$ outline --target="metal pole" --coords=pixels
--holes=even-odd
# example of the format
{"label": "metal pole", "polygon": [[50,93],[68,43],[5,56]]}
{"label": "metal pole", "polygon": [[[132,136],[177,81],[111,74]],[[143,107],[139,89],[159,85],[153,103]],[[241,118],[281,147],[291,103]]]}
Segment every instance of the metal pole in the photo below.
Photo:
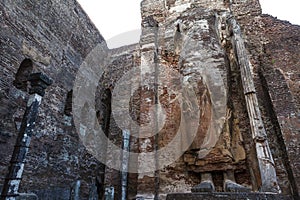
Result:
{"label": "metal pole", "polygon": [[30,74],[29,80],[31,87],[29,91],[30,96],[27,105],[25,113],[23,117],[22,124],[17,139],[13,154],[10,162],[9,171],[4,183],[3,190],[1,196],[1,200],[15,200],[18,195],[19,197],[18,191],[24,169],[26,157],[29,149],[31,138],[32,137],[39,106],[43,97],[45,93],[45,89],[52,84],[52,80],[45,75],[41,73]]}

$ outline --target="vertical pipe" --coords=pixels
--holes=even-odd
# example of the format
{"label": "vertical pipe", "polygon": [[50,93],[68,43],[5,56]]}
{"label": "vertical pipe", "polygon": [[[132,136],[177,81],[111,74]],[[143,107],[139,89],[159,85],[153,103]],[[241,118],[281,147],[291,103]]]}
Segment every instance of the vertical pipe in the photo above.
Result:
{"label": "vertical pipe", "polygon": [[129,154],[130,148],[130,131],[126,130],[123,130],[123,152],[122,159],[121,182],[121,198],[122,200],[126,200],[127,196],[128,175]]}
{"label": "vertical pipe", "polygon": [[1,196],[1,200],[15,200],[18,195],[19,197],[18,191],[24,169],[26,157],[29,149],[31,139],[33,132],[38,111],[42,98],[45,94],[45,90],[48,86],[52,84],[52,80],[45,75],[41,73],[34,73],[36,74],[31,74],[29,79],[31,86],[29,92],[30,96],[27,105],[25,113],[23,117],[22,124],[17,139],[16,143],[10,163],[9,172],[5,180]]}

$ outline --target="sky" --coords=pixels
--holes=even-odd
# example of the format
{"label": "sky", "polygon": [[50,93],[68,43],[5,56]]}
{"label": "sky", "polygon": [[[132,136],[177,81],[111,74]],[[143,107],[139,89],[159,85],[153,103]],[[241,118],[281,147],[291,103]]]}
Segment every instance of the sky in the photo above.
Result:
{"label": "sky", "polygon": [[[109,48],[114,48],[128,44],[136,43],[139,41],[140,29],[141,18],[140,9],[140,4],[141,0],[77,0],[89,16],[100,32],[107,42]],[[296,24],[300,25],[300,14],[299,10],[300,6],[300,0],[259,0],[262,7],[263,13],[271,15],[278,18],[278,19],[290,21],[292,24]]]}

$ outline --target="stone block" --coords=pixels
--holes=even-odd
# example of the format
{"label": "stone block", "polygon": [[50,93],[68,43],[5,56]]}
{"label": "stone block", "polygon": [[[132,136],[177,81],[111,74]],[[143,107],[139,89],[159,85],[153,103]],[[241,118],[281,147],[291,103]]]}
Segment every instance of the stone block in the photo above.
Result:
{"label": "stone block", "polygon": [[256,193],[184,193],[173,193],[175,194],[170,194],[167,196],[167,200],[183,200],[181,199],[188,200],[199,200],[197,199],[206,200],[225,200],[223,199],[230,200],[246,200],[244,199],[251,200],[258,200],[256,199],[263,200],[293,200],[292,196],[277,194]]}

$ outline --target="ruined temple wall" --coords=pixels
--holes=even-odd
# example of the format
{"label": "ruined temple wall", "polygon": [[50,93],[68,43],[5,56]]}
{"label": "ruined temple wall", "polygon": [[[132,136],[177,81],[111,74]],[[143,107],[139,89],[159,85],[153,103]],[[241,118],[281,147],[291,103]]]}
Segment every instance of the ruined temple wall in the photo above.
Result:
{"label": "ruined temple wall", "polygon": [[0,64],[1,68],[0,75],[0,100],[1,104],[0,115],[0,186],[4,180],[17,135],[17,128],[21,121],[28,97],[28,93],[14,87],[13,82],[22,61],[27,58],[33,61],[34,72],[43,72],[53,79],[54,83],[47,90],[40,109],[29,153],[21,186],[21,191],[40,190],[40,194],[48,194],[50,198],[56,198],[55,194],[68,198],[70,187],[77,179],[82,180],[83,193],[87,193],[90,184],[96,173],[98,162],[88,153],[80,142],[74,128],[70,111],[65,112],[67,95],[72,89],[76,73],[85,57],[96,44],[105,41],[101,35],[75,0],[60,1],[52,0],[39,2],[31,0],[17,1],[5,0],[0,2]]}
{"label": "ruined temple wall", "polygon": [[[218,29],[216,24],[215,13],[216,10],[229,11],[228,3],[221,1],[214,1],[213,3],[208,1],[165,1],[165,5],[160,1],[145,1],[142,2],[142,8],[143,32],[140,43],[142,60],[144,56],[145,63],[153,63],[155,53],[160,67],[164,66],[174,70],[178,70],[184,76],[190,77],[191,84],[195,84],[204,73],[200,69],[214,70],[215,65],[219,68],[221,77],[214,81],[217,82],[223,79],[225,83],[224,93],[230,90],[236,90],[229,94],[231,101],[234,101],[234,120],[236,124],[233,137],[239,137],[240,131],[245,135],[249,135],[248,122],[247,114],[241,101],[238,95],[243,95],[239,91],[241,88],[237,85],[230,89],[227,85],[227,78],[229,78],[228,83],[237,78],[229,75],[228,66],[225,60],[224,49],[221,48],[218,37]],[[211,154],[203,160],[199,159],[191,153],[177,160],[175,163],[156,173],[139,176],[139,180],[138,195],[143,196],[150,199],[157,195],[163,200],[168,193],[181,192],[190,192],[191,188],[200,182],[200,172],[213,172],[214,177],[218,191],[222,191],[222,171],[229,169],[237,169],[237,178],[240,183],[249,186],[249,174],[245,173],[245,159],[242,155],[244,150],[237,150],[237,154],[241,157],[233,162],[230,157],[230,153],[218,154],[218,150],[221,151],[224,141],[220,140],[218,144],[221,148]],[[176,117],[180,115],[180,108],[174,108],[166,107],[167,110],[172,112],[173,118],[169,118],[165,125],[166,129],[160,132],[158,146],[160,148],[166,146],[175,135],[180,123]],[[199,130],[200,138],[202,141],[208,124],[200,120],[202,124]],[[166,74],[165,79],[165,83],[172,83],[172,77]],[[202,94],[197,86],[194,88],[199,98]],[[202,108],[202,115],[210,115],[206,111]],[[148,144],[150,149],[155,147],[155,143]],[[241,144],[240,138],[235,141]],[[193,49],[193,45],[200,45]],[[191,44],[193,39],[195,39],[194,44]],[[201,144],[200,140],[195,143]],[[175,123],[171,124],[172,119]]]}
{"label": "ruined temple wall", "polygon": [[288,193],[299,194],[299,159],[295,155],[299,154],[299,115],[299,96],[299,68],[299,32],[300,30],[298,25],[293,25],[286,21],[282,21],[268,15],[262,15],[259,8],[253,12],[245,12],[241,15],[237,14],[239,10],[233,4],[232,8],[242,28],[244,35],[245,42],[253,67],[253,71],[255,79],[255,85],[263,118],[275,163],[279,183],[283,193]]}
{"label": "ruined temple wall", "polygon": [[[194,25],[192,21],[193,15],[192,8],[199,7],[218,13],[221,11],[231,11],[233,15],[241,25],[247,51],[253,67],[253,74],[259,102],[260,108],[275,162],[279,184],[284,194],[296,194],[298,179],[299,161],[295,155],[299,152],[299,139],[297,134],[299,125],[297,113],[299,113],[299,77],[296,76],[299,72],[299,40],[299,28],[288,23],[276,20],[271,17],[261,14],[261,8],[258,0],[236,1],[216,1],[212,2],[200,1],[179,1],[171,0],[164,3],[157,1],[148,1],[144,0],[142,4],[142,12],[144,28],[150,25],[152,27],[158,26],[160,32],[158,32],[158,44],[157,48],[162,57],[164,57],[162,52],[165,51],[169,53],[181,44],[176,44],[174,33],[177,25],[177,29],[188,29]],[[248,116],[245,110],[244,98],[237,98],[243,96],[240,73],[238,68],[232,71],[231,83],[233,88],[231,88],[232,102],[236,108],[236,115],[238,119],[239,128],[245,140],[243,142],[248,154],[248,163],[255,159],[255,155],[249,156],[253,144],[249,132]],[[153,33],[144,31],[144,35],[141,48],[143,49],[143,44],[151,43],[150,37],[154,37]],[[174,65],[174,54],[170,61],[162,61],[168,66]],[[181,15],[186,16],[189,20],[184,21],[180,19]],[[164,182],[172,182],[175,178],[164,179]],[[246,179],[247,175],[238,176],[241,180]],[[153,183],[144,185],[154,187]],[[177,191],[167,188],[169,192]],[[172,174],[172,170],[166,173]],[[164,194],[164,189],[160,192]],[[147,52],[150,49],[145,48]]]}
{"label": "ruined temple wall", "polygon": [[[114,89],[122,84],[124,84],[129,87],[124,87],[122,93],[127,94],[126,91],[130,91],[131,79],[126,79],[124,82],[119,79],[130,76],[131,70],[140,67],[139,44],[133,44],[135,45],[126,46],[111,50],[111,62],[106,66],[102,76],[101,76],[96,94],[96,109],[98,120],[109,140],[120,149],[122,148],[123,140],[123,134],[119,124],[116,119],[129,120],[126,116],[122,116],[112,113],[112,95],[118,95]],[[106,149],[107,153],[106,159],[107,161],[107,165],[104,170],[103,185],[106,188],[114,187],[114,193],[115,199],[121,198],[121,180],[122,182],[121,172],[117,169],[113,167],[116,163],[122,159],[120,152],[113,149],[109,144]],[[128,195],[130,199],[136,196],[136,190],[137,186],[136,179],[136,174],[128,174]],[[136,138],[132,137],[130,143],[130,152],[137,152],[138,148]],[[132,99],[125,97],[123,99],[128,105],[132,104]],[[138,113],[134,111],[132,116],[133,120],[135,118],[134,113]],[[135,94],[133,97],[139,99],[139,96]]]}
{"label": "ruined temple wall", "polygon": [[[115,60],[115,65],[107,77],[113,86],[120,77],[120,73],[124,74],[132,67],[129,60],[135,59],[135,65],[151,63],[155,59],[162,65],[178,70],[179,62],[178,57],[183,44],[179,32],[187,31],[195,25],[193,20],[205,19],[201,16],[213,9],[212,13],[220,11],[231,11],[241,26],[246,48],[252,64],[255,86],[263,119],[274,160],[280,188],[284,194],[295,194],[299,183],[297,175],[299,169],[297,155],[299,151],[297,115],[299,109],[298,78],[299,69],[298,40],[299,28],[265,15],[261,15],[261,9],[258,0],[223,2],[217,0],[213,6],[208,2],[174,1],[166,1],[164,5],[163,1],[146,1],[142,1],[143,32],[140,43],[140,50],[136,50],[137,55],[134,59],[131,54],[126,52]],[[130,197],[140,196],[151,199],[156,195],[163,200],[167,193],[182,192],[189,192],[191,187],[200,182],[199,172],[208,171],[213,171],[213,175],[218,191],[222,191],[222,171],[230,168],[235,169],[237,182],[251,188],[251,177],[248,169],[254,166],[249,165],[256,157],[251,151],[253,144],[249,127],[249,120],[246,108],[240,73],[238,66],[230,66],[225,62],[227,68],[222,75],[228,79],[226,90],[230,91],[229,106],[233,111],[231,125],[234,136],[242,140],[236,140],[230,141],[241,144],[245,149],[247,155],[246,160],[242,159],[234,164],[212,154],[211,160],[214,164],[200,162],[192,168],[185,164],[194,163],[195,157],[187,155],[186,160],[181,158],[168,167],[156,173],[142,174],[138,176],[134,174],[129,174],[130,180]],[[174,135],[174,131],[178,128],[178,121],[175,117],[181,114],[176,107],[170,106],[167,110],[175,113],[173,119],[174,123],[167,123],[158,140],[158,147],[165,146]],[[107,170],[106,186],[114,186],[119,192],[120,175],[117,171]],[[143,150],[140,146],[145,146],[151,150],[157,148],[153,138],[147,144],[142,140],[132,142],[132,148],[138,152]],[[147,112],[146,106],[142,106],[140,102],[133,102],[137,115]],[[111,134],[120,134],[115,139],[118,145],[121,145],[120,130],[113,121]],[[152,96],[153,90],[141,92],[136,98],[141,101]],[[243,159],[243,150],[235,150],[238,156]],[[209,32],[207,38],[217,39],[213,32]],[[220,50],[219,56],[226,52],[230,46]],[[210,20],[209,27],[215,28],[215,24]],[[172,78],[166,78],[165,82],[172,83]],[[197,13],[198,5],[202,13]],[[227,62],[237,62],[228,58]],[[210,16],[214,19],[214,13]],[[142,66],[149,70],[147,66]]]}
{"label": "ruined temple wall", "polygon": [[[99,175],[99,163],[88,153],[80,142],[75,131],[70,114],[65,112],[67,94],[71,91],[76,72],[85,57],[96,44],[104,40],[77,3],[73,0],[63,1],[49,1],[38,4],[31,0],[18,1],[7,0],[0,2],[0,49],[1,53],[0,92],[0,186],[4,179],[17,134],[17,129],[23,114],[28,93],[17,89],[12,85],[21,62],[27,57],[34,62],[35,71],[43,71],[54,80],[54,84],[48,88],[39,113],[37,124],[37,132],[33,139],[24,174],[21,191],[40,190],[39,194],[55,195],[59,193],[68,198],[70,185],[78,179],[82,180],[82,194],[86,197],[93,178]],[[161,65],[178,70],[178,57],[182,44],[182,39],[178,33],[186,31],[194,26],[193,21],[204,19],[203,13],[219,11],[231,11],[240,24],[253,68],[255,82],[259,103],[275,163],[280,187],[285,194],[295,193],[300,184],[299,139],[299,51],[299,27],[262,14],[258,0],[206,1],[170,0],[164,1],[144,0],[142,4],[143,33],[140,45],[122,48],[114,51],[113,62],[106,70],[100,83],[99,93],[96,95],[97,111],[105,111],[101,104],[106,89],[112,90],[120,78],[134,66],[140,66],[142,56],[149,56],[149,60],[154,59],[154,50]],[[199,172],[212,170],[217,190],[222,191],[222,173],[215,168],[237,168],[236,177],[238,183],[251,187],[250,176],[246,169],[253,158],[247,158],[236,163],[228,162],[223,160],[216,165],[203,165],[203,161],[197,163],[202,167],[187,167],[187,163],[196,161],[194,157],[181,158],[170,166],[156,174],[141,175],[129,174],[128,194],[133,198],[138,194],[151,199],[157,192],[161,199],[165,198],[167,193],[180,192],[189,192],[191,188],[200,182]],[[227,88],[230,93],[230,108],[234,110],[232,121],[230,122],[236,136],[243,136],[245,141],[233,141],[244,145],[247,155],[252,147],[248,118],[242,90],[240,73],[237,68],[223,70],[222,77],[227,84]],[[176,123],[168,123],[159,138],[159,145],[166,146],[177,127],[179,111],[175,104],[166,108],[175,114],[172,119]],[[106,169],[105,186],[115,186],[117,199],[120,195],[120,171]],[[142,94],[136,95],[132,102],[136,112],[131,113],[133,119],[137,119],[139,114],[148,111],[139,101],[149,97],[153,91],[146,91]],[[111,116],[109,138],[118,145],[122,144],[121,131]],[[142,142],[132,138],[131,149],[137,152],[142,151]],[[210,32],[205,38],[218,46],[215,30]],[[214,51],[214,58],[222,58],[226,49]],[[144,28],[150,25],[153,29],[157,24],[160,30],[156,34]],[[215,25],[211,20],[208,26],[213,30]],[[114,154],[110,153],[110,161],[115,160]],[[219,161],[215,157],[211,155],[211,161]],[[148,148],[154,148],[151,143]],[[171,79],[165,81],[172,83]]]}
{"label": "ruined temple wall", "polygon": [[[260,55],[260,67],[257,69],[263,89],[269,98],[269,105],[265,106],[265,109],[268,109],[268,113],[265,118],[271,118],[270,122],[266,121],[266,125],[271,122],[273,127],[273,131],[270,131],[270,136],[274,138],[275,134],[278,141],[279,151],[274,149],[274,154],[280,155],[287,174],[294,194],[299,193],[299,160],[298,155],[300,151],[299,140],[299,78],[299,36],[300,32],[299,26],[292,25],[286,22],[279,21],[269,16],[263,16],[261,21],[264,25],[264,31],[261,33],[265,35],[266,42],[263,46],[263,55]],[[282,166],[277,168],[281,170]],[[268,101],[265,98],[265,103]]]}

